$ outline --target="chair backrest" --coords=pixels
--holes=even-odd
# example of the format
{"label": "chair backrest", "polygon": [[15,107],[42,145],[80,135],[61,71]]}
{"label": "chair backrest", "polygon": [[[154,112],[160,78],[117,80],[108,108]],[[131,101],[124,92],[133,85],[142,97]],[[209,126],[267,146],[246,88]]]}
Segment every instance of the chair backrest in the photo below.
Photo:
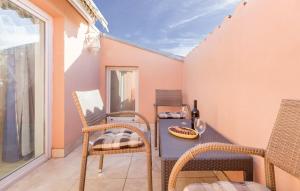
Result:
{"label": "chair backrest", "polygon": [[73,98],[83,124],[83,126],[91,126],[99,124],[104,118],[106,114],[102,98],[101,97],[99,90],[92,90],[90,91],[77,91],[73,92]]}
{"label": "chair backrest", "polygon": [[156,103],[154,103],[158,106],[182,106],[182,91],[180,90],[163,90],[157,89],[155,93],[156,93]]}
{"label": "chair backrest", "polygon": [[266,159],[268,160],[276,166],[289,173],[296,177],[300,178],[300,101],[292,100],[283,100],[280,107],[279,113],[278,113],[274,128],[271,135],[266,154]]}

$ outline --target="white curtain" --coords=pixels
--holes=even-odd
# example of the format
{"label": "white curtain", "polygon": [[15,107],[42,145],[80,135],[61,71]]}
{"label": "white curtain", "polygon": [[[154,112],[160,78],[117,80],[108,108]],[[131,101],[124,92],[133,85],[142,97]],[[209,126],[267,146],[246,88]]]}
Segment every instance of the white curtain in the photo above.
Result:
{"label": "white curtain", "polygon": [[6,80],[4,78],[1,90],[5,97],[4,101],[1,105],[6,107],[0,109],[5,112],[2,114],[3,136],[3,153],[2,157],[4,161],[10,162],[14,162],[21,159],[31,158],[34,150],[34,108],[34,79],[34,44],[30,44],[4,50],[2,50],[2,64],[8,65],[1,70],[7,69],[7,71],[1,71],[1,73],[6,73]]}
{"label": "white curtain", "polygon": [[19,139],[21,154],[24,157],[26,157],[33,152],[33,145],[32,140],[34,139],[32,134],[34,124],[32,120],[33,112],[33,103],[30,99],[35,94],[32,92],[33,88],[33,82],[30,77],[30,72],[34,66],[33,61],[34,63],[34,44],[25,45],[15,49],[15,58],[16,66],[15,70],[16,88],[16,108],[17,126],[19,134]]}
{"label": "white curtain", "polygon": [[7,0],[0,0],[0,97],[0,137],[0,145],[2,142],[2,160],[9,162],[14,162],[23,159],[28,159],[34,157],[34,120],[35,113],[34,105],[35,97],[34,97],[35,68],[37,56],[35,52],[41,40],[40,29],[41,24],[40,20],[30,14],[30,13]]}

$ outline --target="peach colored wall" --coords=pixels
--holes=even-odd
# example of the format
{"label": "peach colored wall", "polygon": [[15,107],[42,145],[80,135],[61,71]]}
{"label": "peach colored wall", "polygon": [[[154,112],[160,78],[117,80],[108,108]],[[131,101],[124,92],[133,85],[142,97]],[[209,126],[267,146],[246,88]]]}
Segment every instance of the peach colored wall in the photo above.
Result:
{"label": "peach colored wall", "polygon": [[139,73],[139,112],[146,116],[149,121],[153,122],[154,118],[154,107],[153,107],[155,96],[155,89],[182,89],[182,66],[183,62],[179,60],[174,59],[158,54],[141,49],[106,37],[102,37],[101,40],[100,65],[100,88],[103,99],[105,100],[106,94],[106,71],[106,66],[125,66],[138,67]]}
{"label": "peach colored wall", "polygon": [[[236,143],[251,146],[266,148],[267,144],[279,107],[282,98],[295,99],[300,99],[300,91],[299,87],[300,79],[300,36],[300,10],[300,0],[251,0],[245,6],[241,3],[237,8],[231,19],[226,18],[220,29],[216,28],[210,36],[197,47],[186,57],[183,69],[183,85],[186,98],[190,104],[194,98],[198,99],[201,117],[226,136]],[[300,191],[300,180],[276,169],[278,191]],[[256,180],[264,181],[263,165],[262,160],[255,159]]]}
{"label": "peach colored wall", "polygon": [[79,116],[72,99],[72,91],[98,89],[100,85],[99,84],[99,51],[95,52],[88,51],[84,46],[85,36],[88,30],[88,25],[84,19],[79,14],[68,2],[68,7],[68,11],[66,11],[66,7],[62,8],[66,13],[65,17],[65,24],[64,41],[65,47],[64,51],[65,53],[64,66],[65,94],[65,100],[64,104],[65,108],[65,132],[64,136],[65,142],[65,151],[69,152],[81,142],[79,138],[82,136],[81,130],[82,126],[80,121]]}
{"label": "peach colored wall", "polygon": [[36,5],[49,14],[53,19],[53,45],[54,43],[53,52],[53,104],[52,149],[63,149],[66,154],[71,151],[78,141],[81,135],[81,125],[78,114],[73,103],[71,93],[75,90],[82,90],[97,89],[99,86],[99,56],[98,52],[89,52],[84,47],[85,34],[87,31],[88,25],[84,18],[75,10],[68,1],[54,0],[45,1],[35,0],[30,0]]}

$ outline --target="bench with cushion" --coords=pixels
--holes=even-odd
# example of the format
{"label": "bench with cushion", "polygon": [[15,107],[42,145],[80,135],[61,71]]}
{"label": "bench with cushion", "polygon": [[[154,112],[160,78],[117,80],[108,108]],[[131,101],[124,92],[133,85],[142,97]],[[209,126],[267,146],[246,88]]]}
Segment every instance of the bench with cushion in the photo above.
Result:
{"label": "bench with cushion", "polygon": [[188,117],[186,113],[184,112],[158,112],[158,108],[161,107],[177,107],[186,108],[187,112],[190,113],[190,108],[188,104],[184,104],[182,100],[182,91],[180,90],[166,90],[156,89],[155,94],[155,102],[154,106],[155,112],[155,123],[154,136],[155,148],[157,148],[158,138],[157,140],[158,134],[158,125],[159,119],[183,119]]}
{"label": "bench with cushion", "polygon": [[300,100],[283,100],[271,135],[267,149],[254,148],[224,143],[212,143],[200,144],[185,152],[178,160],[174,166],[171,173],[168,184],[168,191],[175,191],[176,180],[179,173],[189,161],[194,159],[198,155],[212,151],[217,151],[246,154],[259,156],[265,158],[265,164],[266,186],[264,186],[251,182],[240,183],[224,182],[217,182],[213,184],[207,184],[203,183],[188,185],[185,189],[185,191],[195,191],[193,190],[202,191],[202,190],[209,191],[220,191],[218,190],[227,191],[276,191],[274,166],[279,168],[296,177],[300,178],[300,162],[299,158],[300,154]]}

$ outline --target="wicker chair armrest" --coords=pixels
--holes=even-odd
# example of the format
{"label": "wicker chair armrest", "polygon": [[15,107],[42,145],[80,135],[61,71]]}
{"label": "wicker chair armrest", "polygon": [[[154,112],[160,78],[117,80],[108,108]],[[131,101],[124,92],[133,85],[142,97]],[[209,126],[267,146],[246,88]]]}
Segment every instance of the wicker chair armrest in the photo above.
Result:
{"label": "wicker chair armrest", "polygon": [[140,138],[141,138],[145,145],[147,149],[150,148],[150,144],[149,141],[145,135],[145,133],[141,130],[136,127],[133,126],[128,124],[112,123],[110,124],[105,124],[92,126],[86,127],[83,128],[82,131],[84,134],[93,132],[102,131],[109,129],[115,129],[124,128],[136,133],[137,133]]}
{"label": "wicker chair armrest", "polygon": [[141,114],[137,112],[131,111],[120,111],[122,112],[117,112],[107,113],[106,116],[107,117],[120,116],[133,115],[137,116],[143,120],[146,125],[148,131],[150,131],[150,124],[148,120]]}
{"label": "wicker chair armrest", "polygon": [[238,145],[221,143],[217,143],[211,142],[213,143],[200,144],[192,148],[184,153],[178,160],[175,164],[171,172],[168,185],[168,191],[175,191],[176,181],[176,179],[179,173],[186,164],[191,160],[195,158],[199,154],[211,151],[218,151],[236,153],[244,154],[255,155],[263,157],[265,156],[265,150],[263,149],[247,147]]}

